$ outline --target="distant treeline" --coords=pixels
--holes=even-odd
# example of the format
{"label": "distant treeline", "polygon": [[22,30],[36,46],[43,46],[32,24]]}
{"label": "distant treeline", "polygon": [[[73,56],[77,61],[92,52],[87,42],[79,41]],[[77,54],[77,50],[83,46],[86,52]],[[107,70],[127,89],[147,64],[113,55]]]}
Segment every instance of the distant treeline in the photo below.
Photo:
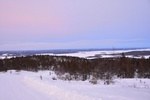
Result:
{"label": "distant treeline", "polygon": [[91,59],[87,59],[75,57],[62,56],[36,55],[23,57],[19,57],[8,59],[1,59],[0,62],[0,71],[15,70],[21,70],[34,71],[36,72],[40,70],[52,70],[56,72],[57,74],[62,75],[66,73],[68,73],[76,78],[81,77],[82,75],[82,80],[86,80],[88,78],[92,75],[98,79],[109,78],[113,76],[119,77],[122,78],[132,78],[136,77],[141,78],[150,78],[150,58],[148,59],[143,58],[139,59],[133,58],[127,58],[123,53],[121,58],[107,58]]}

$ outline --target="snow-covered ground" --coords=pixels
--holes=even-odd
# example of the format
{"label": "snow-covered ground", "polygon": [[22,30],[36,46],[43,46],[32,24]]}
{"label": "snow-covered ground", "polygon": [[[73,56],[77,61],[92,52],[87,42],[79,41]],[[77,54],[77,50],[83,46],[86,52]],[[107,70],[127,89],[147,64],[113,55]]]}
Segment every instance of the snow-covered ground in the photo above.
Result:
{"label": "snow-covered ground", "polygon": [[[122,56],[118,54],[125,52],[124,53],[128,52],[137,51],[150,51],[150,49],[132,49],[130,50],[99,50],[93,51],[95,50],[91,51],[79,51],[75,53],[61,53],[63,54],[59,53],[61,54],[47,53],[39,53],[36,55],[48,55],[63,56],[71,56],[75,57],[86,58],[91,59],[96,58],[95,56],[97,55],[101,57],[102,58],[114,57],[118,57]],[[11,53],[12,54],[7,53],[3,53],[5,54],[0,55],[0,59],[6,59],[4,58],[10,59],[8,58],[17,57]],[[143,56],[135,57],[131,55],[126,55],[127,57],[136,58],[140,58]],[[145,58],[149,58],[150,56],[150,55],[144,55]],[[24,55],[19,55],[22,56]]]}
{"label": "snow-covered ground", "polygon": [[[93,51],[82,51],[75,53],[70,53],[60,54],[46,53],[38,54],[41,55],[48,55],[63,56],[70,56],[84,58],[89,58],[87,59],[95,58],[96,55],[100,55],[102,59],[103,58],[115,57],[119,57],[122,55],[114,55],[116,54],[129,52],[136,51],[150,51],[150,49],[135,49],[131,50],[107,50]],[[129,55],[127,55],[127,57],[136,58],[140,58],[143,56],[136,57]],[[150,55],[146,55],[143,57],[148,58],[150,57]]]}
{"label": "snow-covered ground", "polygon": [[71,81],[53,80],[52,78],[56,77],[56,76],[53,72],[47,71],[41,71],[36,73],[34,72],[21,71],[19,72],[13,71],[9,71],[6,73],[0,72],[0,100],[150,100],[150,79],[114,79],[115,84],[105,85],[104,86],[104,82],[100,80],[99,79],[98,84],[94,85],[90,83],[87,81]]}
{"label": "snow-covered ground", "polygon": [[13,56],[13,54],[2,54],[1,56],[0,54],[0,59],[5,59],[5,58],[9,59],[17,56]]}

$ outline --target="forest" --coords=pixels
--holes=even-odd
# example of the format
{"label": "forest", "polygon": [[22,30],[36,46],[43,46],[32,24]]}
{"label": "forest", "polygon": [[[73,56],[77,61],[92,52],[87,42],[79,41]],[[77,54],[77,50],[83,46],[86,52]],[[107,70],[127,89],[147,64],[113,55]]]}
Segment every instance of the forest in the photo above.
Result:
{"label": "forest", "polygon": [[[58,76],[60,78],[66,80],[84,80],[82,81],[89,79],[92,75],[93,79],[101,79],[108,80],[115,76],[115,77],[124,78],[136,78],[134,77],[141,78],[150,78],[150,58],[148,59],[146,59],[143,57],[139,59],[135,58],[130,58],[126,57],[124,53],[122,53],[122,56],[117,58],[106,58],[88,59],[75,57],[65,56],[59,56],[39,55],[35,55],[22,57],[18,57],[7,59],[1,59],[0,62],[0,71],[6,72],[8,70],[15,70],[19,71],[21,70],[32,71],[36,72],[40,70],[51,70],[55,72]],[[65,78],[62,76],[67,73],[70,76],[65,76]]]}

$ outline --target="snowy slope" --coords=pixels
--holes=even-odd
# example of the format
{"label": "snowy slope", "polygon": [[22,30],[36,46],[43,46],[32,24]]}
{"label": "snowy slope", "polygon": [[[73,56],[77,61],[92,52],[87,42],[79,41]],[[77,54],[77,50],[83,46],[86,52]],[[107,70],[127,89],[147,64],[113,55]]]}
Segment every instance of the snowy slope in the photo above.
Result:
{"label": "snowy slope", "polygon": [[6,73],[5,74],[1,73],[0,76],[0,100],[49,100],[54,98],[51,98],[46,95],[45,94],[38,91],[33,90],[35,89],[30,88],[26,85],[24,83],[22,80],[23,80],[23,76],[22,76],[17,73],[13,74],[15,73],[12,74]]}
{"label": "snowy slope", "polygon": [[[103,85],[103,81],[99,80],[99,82],[96,86],[91,84],[87,81],[72,81],[52,80],[52,78],[57,76],[52,72],[46,71],[41,71],[37,73],[31,72],[22,71],[20,72],[12,71],[12,73],[11,74],[9,70],[7,73],[0,73],[0,87],[1,85],[0,92],[0,100],[149,100],[150,98],[150,80],[148,79],[115,79],[115,84],[107,85]],[[42,76],[42,81],[40,77],[40,76]]]}

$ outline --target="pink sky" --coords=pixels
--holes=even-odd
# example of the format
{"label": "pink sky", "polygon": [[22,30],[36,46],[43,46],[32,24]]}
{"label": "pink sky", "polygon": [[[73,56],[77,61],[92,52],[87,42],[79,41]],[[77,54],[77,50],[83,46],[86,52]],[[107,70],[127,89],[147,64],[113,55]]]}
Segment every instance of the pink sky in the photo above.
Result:
{"label": "pink sky", "polygon": [[[41,49],[47,48],[47,44],[53,44],[55,45],[49,45],[49,49],[55,48],[59,48],[63,42],[67,46],[63,48],[70,48],[74,47],[79,48],[111,48],[112,46],[121,47],[138,47],[137,43],[141,43],[140,47],[148,47],[150,42],[148,38],[150,35],[150,1],[148,0],[88,0],[1,0],[0,3],[0,49],[15,49],[19,48],[19,45],[28,44],[31,43],[33,46],[33,48],[28,48],[31,49],[35,49],[33,44],[37,45],[42,43],[43,45]],[[127,40],[125,39],[133,40],[137,40],[130,46],[130,42],[122,43],[114,42],[103,46],[95,42],[96,41],[117,40],[115,41],[122,40]],[[85,42],[80,45],[79,41],[90,41],[95,44],[86,45],[89,44]],[[17,43],[18,46],[12,48],[11,44],[15,45]],[[24,49],[28,49],[27,45],[24,45]],[[72,43],[78,43],[78,45],[75,45]],[[61,44],[56,47],[55,43],[56,44]],[[72,44],[71,46],[66,44]]]}

